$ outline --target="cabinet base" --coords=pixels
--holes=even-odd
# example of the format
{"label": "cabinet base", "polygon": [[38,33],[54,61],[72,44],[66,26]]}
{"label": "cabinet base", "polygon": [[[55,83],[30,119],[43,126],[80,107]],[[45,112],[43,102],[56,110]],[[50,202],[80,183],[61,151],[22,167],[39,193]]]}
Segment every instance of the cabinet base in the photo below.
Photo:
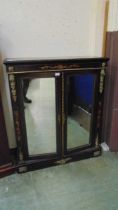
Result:
{"label": "cabinet base", "polygon": [[10,163],[11,164],[7,166],[0,169],[0,178],[10,175],[17,172],[18,173],[25,173],[29,171],[32,171],[41,169],[49,167],[54,166],[65,164],[72,162],[86,159],[94,157],[97,157],[101,155],[102,153],[101,147],[100,146],[96,148],[92,148],[79,152],[79,154],[75,154],[66,156],[61,159],[60,158],[46,159],[40,160],[42,159],[29,160],[23,161],[17,164],[13,165]]}
{"label": "cabinet base", "polygon": [[16,171],[19,173],[24,173],[30,171],[36,170],[49,167],[54,166],[65,164],[72,162],[86,159],[94,157],[97,157],[101,155],[102,153],[101,147],[99,146],[100,147],[88,149],[83,151],[79,152],[79,154],[75,154],[66,156],[65,157],[61,159],[57,158],[49,159],[40,160],[38,159],[34,160],[30,160],[24,161],[20,163],[16,166]]}

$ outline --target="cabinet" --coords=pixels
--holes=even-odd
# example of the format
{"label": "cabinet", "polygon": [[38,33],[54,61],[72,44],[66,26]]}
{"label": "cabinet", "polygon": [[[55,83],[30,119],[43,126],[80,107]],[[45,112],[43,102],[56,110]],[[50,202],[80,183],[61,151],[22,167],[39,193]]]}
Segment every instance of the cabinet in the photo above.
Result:
{"label": "cabinet", "polygon": [[17,155],[17,167],[19,172],[24,172],[49,166],[68,163],[68,162],[80,160],[86,158],[99,156],[101,153],[101,149],[100,144],[101,140],[100,135],[101,131],[102,113],[103,95],[104,83],[105,69],[107,65],[108,58],[66,58],[64,59],[44,59],[40,60],[36,59],[32,60],[24,60],[6,59],[4,62],[7,71],[9,82],[14,121],[16,136],[18,154]]}

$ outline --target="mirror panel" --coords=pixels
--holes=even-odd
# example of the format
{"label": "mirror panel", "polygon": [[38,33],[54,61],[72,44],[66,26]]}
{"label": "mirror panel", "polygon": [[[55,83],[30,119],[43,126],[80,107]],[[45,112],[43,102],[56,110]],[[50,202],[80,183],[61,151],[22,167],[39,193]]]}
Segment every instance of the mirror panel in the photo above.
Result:
{"label": "mirror panel", "polygon": [[56,118],[55,87],[55,78],[38,78],[34,79],[23,79],[23,89],[24,105],[24,109],[26,125],[27,138],[29,155],[40,155],[48,153],[56,153]]}
{"label": "mirror panel", "polygon": [[67,117],[67,149],[71,149],[75,148],[89,144],[91,124],[91,118],[93,105],[94,93],[95,75],[91,74],[75,74],[77,75],[68,76],[67,79],[67,104],[68,108]]}

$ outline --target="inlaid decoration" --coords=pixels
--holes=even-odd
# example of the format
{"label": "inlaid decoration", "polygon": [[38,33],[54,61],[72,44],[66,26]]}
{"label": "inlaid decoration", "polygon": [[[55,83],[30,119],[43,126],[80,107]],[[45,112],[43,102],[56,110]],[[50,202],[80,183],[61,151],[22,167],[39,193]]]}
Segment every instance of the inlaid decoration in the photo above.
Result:
{"label": "inlaid decoration", "polygon": [[11,92],[11,94],[13,102],[16,102],[17,98],[16,89],[15,76],[14,74],[10,74],[9,77],[9,81]]}

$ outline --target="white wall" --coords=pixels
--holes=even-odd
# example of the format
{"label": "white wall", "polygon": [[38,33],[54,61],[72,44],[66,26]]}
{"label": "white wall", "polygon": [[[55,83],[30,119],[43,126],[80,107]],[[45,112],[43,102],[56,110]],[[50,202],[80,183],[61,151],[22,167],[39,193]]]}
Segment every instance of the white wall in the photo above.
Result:
{"label": "white wall", "polygon": [[[79,56],[101,56],[102,52],[103,28],[104,20],[104,16],[105,0],[39,0],[0,0],[0,50],[1,60],[6,57],[12,58],[25,57],[52,57]],[[9,113],[10,107],[10,102],[8,90],[7,77],[2,82],[2,88],[4,91],[3,98],[4,106],[7,111],[6,116],[7,129],[9,140],[10,147],[15,147],[15,140],[13,131],[13,127],[11,111]]]}
{"label": "white wall", "polygon": [[108,24],[108,31],[118,31],[118,0],[110,0],[109,3],[109,9]]}
{"label": "white wall", "polygon": [[[44,0],[4,0],[5,1],[0,0],[1,1],[0,10],[0,45],[2,53],[2,57],[27,57],[27,56],[31,57],[62,56],[86,56],[92,54],[92,44],[94,44],[94,39],[101,35],[102,25],[104,18],[104,4],[105,0]],[[102,36],[99,37],[102,39]]]}
{"label": "white wall", "polygon": [[90,41],[90,46],[89,50],[92,56],[102,56],[103,45],[103,41],[104,27],[105,9],[105,7],[107,0],[94,0],[92,1],[91,2],[91,14],[89,27],[90,33],[89,39]]}

